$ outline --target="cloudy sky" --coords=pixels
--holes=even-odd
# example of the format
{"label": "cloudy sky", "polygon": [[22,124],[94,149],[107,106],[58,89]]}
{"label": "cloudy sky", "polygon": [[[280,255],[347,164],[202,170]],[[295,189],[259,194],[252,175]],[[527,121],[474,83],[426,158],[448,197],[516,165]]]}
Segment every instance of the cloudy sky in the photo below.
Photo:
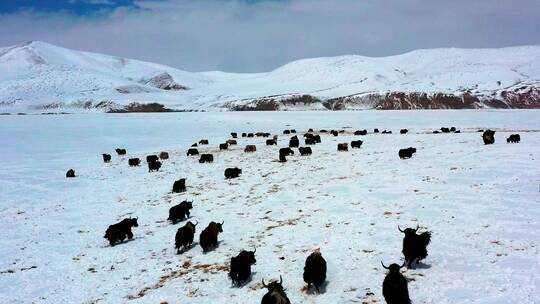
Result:
{"label": "cloudy sky", "polygon": [[357,54],[371,56],[387,56],[421,48],[450,47],[498,47],[533,44],[540,44],[540,0],[264,0],[4,0],[0,0],[0,46],[8,46],[32,40],[39,40],[70,48],[133,58],[166,64],[189,71],[218,70],[241,72],[268,71],[297,58]]}

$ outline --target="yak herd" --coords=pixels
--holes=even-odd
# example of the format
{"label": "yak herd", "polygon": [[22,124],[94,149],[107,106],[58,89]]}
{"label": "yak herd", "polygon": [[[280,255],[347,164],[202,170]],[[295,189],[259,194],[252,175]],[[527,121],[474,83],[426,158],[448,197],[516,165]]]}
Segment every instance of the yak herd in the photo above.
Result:
{"label": "yak herd", "polygon": [[[419,227],[402,229],[398,226],[398,230],[404,234],[402,249],[404,260],[402,265],[394,264],[387,266],[381,261],[382,267],[388,270],[382,285],[383,296],[388,304],[404,304],[411,303],[408,290],[407,280],[399,270],[404,267],[411,268],[427,257],[427,247],[431,240],[431,232],[425,232],[418,234]],[[312,154],[311,146],[321,142],[321,134],[330,134],[336,137],[345,130],[319,130],[318,134],[314,134],[313,129],[309,129],[304,135],[304,147],[300,146],[300,140],[295,129],[283,130],[284,135],[294,135],[289,138],[289,147],[279,148],[279,162],[286,162],[288,156],[294,155],[293,148],[297,148],[301,156],[308,156]],[[318,248],[306,258],[304,269],[303,278],[308,290],[313,285],[318,293],[326,280],[327,264]],[[233,285],[239,287],[246,283],[251,277],[251,268],[256,262],[256,248],[252,251],[243,250],[236,256],[232,257],[230,261],[229,276]],[[133,239],[132,227],[138,227],[138,218],[127,218],[108,227],[104,236],[112,247],[127,239]],[[262,285],[268,290],[261,300],[262,304],[290,304],[283,285],[283,280],[280,275],[280,281],[274,280],[267,284],[262,279]],[[181,254],[192,247],[198,223],[188,222],[177,230],[174,243],[177,254]],[[218,223],[213,221],[199,234],[199,244],[205,253],[219,246],[218,236],[223,230],[224,222]],[[189,219],[193,203],[189,201],[184,201],[170,208],[167,220],[174,224]],[[169,153],[162,152],[158,155],[148,155],[146,159],[149,172],[158,171],[162,165],[161,160],[169,159]],[[186,156],[199,156],[198,145],[209,145],[208,139],[203,139],[189,147]],[[495,140],[495,131],[489,130],[480,130],[484,144],[493,144]],[[186,192],[186,179],[182,178],[174,182],[172,189],[172,193],[179,193]],[[225,169],[224,175],[226,179],[237,178],[242,173],[242,169],[236,167]],[[219,150],[227,150],[229,146],[237,144],[238,133],[233,132],[230,139],[223,143],[219,144]],[[411,158],[417,148],[410,147],[398,150],[398,156],[402,159]],[[212,163],[214,159],[213,154],[200,154],[199,163]],[[241,133],[241,137],[270,137],[270,133],[259,132],[257,133]],[[454,127],[444,127],[432,133],[461,133]],[[507,143],[520,143],[520,134],[512,134],[507,139]],[[141,162],[139,158],[128,158],[128,166],[139,166]],[[277,145],[278,139],[275,134],[272,139],[266,139],[266,146],[272,146]],[[350,148],[361,148],[363,140],[355,140],[350,142]],[[252,153],[257,151],[256,146],[251,144],[245,146],[244,153]],[[345,142],[337,145],[337,151],[348,151],[349,143]],[[103,161],[107,163],[111,161],[111,154],[102,154]],[[367,130],[358,130],[352,133],[356,136],[368,134]],[[75,177],[75,171],[71,168],[65,175],[69,178]],[[127,154],[126,149],[116,149],[117,155],[122,156]],[[401,129],[399,134],[408,134],[408,129]],[[391,134],[392,131],[383,130],[381,134]],[[379,129],[374,129],[373,133],[379,133]]]}

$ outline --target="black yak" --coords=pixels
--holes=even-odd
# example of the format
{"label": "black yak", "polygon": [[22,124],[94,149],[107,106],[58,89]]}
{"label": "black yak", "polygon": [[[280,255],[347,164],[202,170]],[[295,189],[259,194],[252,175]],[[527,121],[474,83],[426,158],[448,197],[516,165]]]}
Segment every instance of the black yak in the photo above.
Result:
{"label": "black yak", "polygon": [[155,161],[153,162],[149,162],[148,164],[149,172],[155,171],[159,171],[160,167],[161,169],[162,163],[159,161]]}
{"label": "black yak", "polygon": [[219,145],[220,152],[222,150],[227,150],[228,148],[228,143],[223,143]]}
{"label": "black yak", "polygon": [[320,135],[315,135],[312,137],[316,144],[317,143],[321,143],[321,139]]}
{"label": "black yak", "polygon": [[311,147],[299,147],[300,156],[301,155],[303,156],[310,155],[312,154],[312,150]]}
{"label": "black yak", "polygon": [[212,163],[214,159],[213,155],[211,154],[201,154],[199,161],[199,163]]}
{"label": "black yak", "polygon": [[103,160],[105,163],[109,163],[111,160],[111,155],[109,154],[102,154]]}
{"label": "black yak", "polygon": [[441,132],[437,130],[435,130],[431,133],[435,134],[439,134]]}
{"label": "black yak", "polygon": [[185,178],[181,178],[173,183],[172,193],[178,193],[185,192],[186,190],[186,186],[185,184],[186,180]]}
{"label": "black yak", "polygon": [[289,141],[289,147],[294,148],[300,147],[299,146],[299,140],[297,136],[292,137]]}
{"label": "black yak", "polygon": [[408,133],[408,129],[401,129],[400,132],[400,134],[407,134]]}
{"label": "black yak", "polygon": [[294,155],[294,151],[291,148],[287,147],[285,148],[280,148],[279,153],[285,155],[285,156]]}
{"label": "black yak", "polygon": [[282,285],[283,281],[280,275],[280,282],[273,281],[266,285],[263,278],[262,283],[263,287],[267,288],[268,292],[264,295],[262,299],[261,304],[290,304],[290,300],[288,298]]}
{"label": "black yak", "polygon": [[105,233],[104,238],[108,239],[111,246],[114,246],[118,242],[122,242],[125,238],[132,239],[134,234],[131,231],[131,227],[138,227],[137,218],[127,218],[129,219],[124,219],[120,222],[109,226]]}
{"label": "black yak", "polygon": [[315,145],[316,143],[315,138],[313,137],[307,137],[305,140],[305,144],[308,145]]}
{"label": "black yak", "polygon": [[329,132],[325,129],[322,129],[318,132],[321,133],[327,133]]}
{"label": "black yak", "polygon": [[194,148],[189,148],[186,154],[188,156],[200,155],[199,154],[199,153],[198,149]]}
{"label": "black yak", "polygon": [[392,134],[392,131],[383,130],[381,133],[384,134]]}
{"label": "black yak", "polygon": [[132,158],[128,159],[128,162],[129,166],[139,166],[140,164],[140,159],[138,158]]}
{"label": "black yak", "polygon": [[223,232],[222,227],[224,223],[225,222],[219,223],[217,223],[213,221],[201,232],[199,243],[203,250],[203,252],[207,252],[209,250],[218,246],[218,234],[222,232]]}
{"label": "black yak", "polygon": [[193,224],[190,220],[182,227],[178,228],[177,232],[175,236],[175,247],[177,250],[177,254],[180,254],[180,250],[181,246],[185,250],[190,247],[193,243],[194,237],[196,230],[197,223]]}
{"label": "black yak", "polygon": [[208,145],[209,143],[210,142],[206,139],[201,139],[199,142],[200,145]]}
{"label": "black yak", "polygon": [[411,302],[408,291],[408,283],[405,277],[400,273],[400,269],[406,264],[404,263],[401,267],[397,264],[392,264],[388,267],[381,262],[381,264],[384,268],[389,270],[383,282],[383,295],[387,304],[410,304]]}
{"label": "black yak", "polygon": [[285,130],[284,129],[283,134],[290,134],[291,133],[290,130]]}
{"label": "black yak", "polygon": [[192,147],[198,147],[198,143],[195,143],[190,146]]}
{"label": "black yak", "polygon": [[327,267],[325,259],[322,256],[319,249],[317,249],[308,256],[305,262],[303,277],[304,281],[308,284],[307,288],[308,290],[311,288],[311,284],[313,284],[318,292],[320,292],[319,287],[325,282],[326,278]]}
{"label": "black yak", "polygon": [[188,201],[183,201],[179,204],[174,206],[169,209],[169,215],[167,219],[168,220],[172,222],[172,224],[176,224],[178,222],[190,217],[190,211],[193,207],[192,202]]}
{"label": "black yak", "polygon": [[246,145],[245,150],[244,148],[244,152],[248,153],[255,152],[256,152],[256,146],[254,145]]}
{"label": "black yak", "polygon": [[440,128],[441,132],[445,133],[449,133],[450,131],[450,129],[446,127],[442,127]]}
{"label": "black yak", "polygon": [[314,129],[312,128],[310,128],[309,127],[308,132],[314,132]]}
{"label": "black yak", "polygon": [[379,129],[377,128],[375,128],[373,132],[375,133],[379,133]]}
{"label": "black yak", "polygon": [[331,130],[331,134],[334,136],[338,136],[339,132],[335,130]]}
{"label": "black yak", "polygon": [[495,131],[489,130],[487,130],[483,132],[482,139],[483,137],[484,144],[489,145],[487,144],[492,144],[495,142],[495,138],[494,137]]}
{"label": "black yak", "polygon": [[359,140],[355,141],[351,141],[351,148],[361,148],[361,146],[363,143],[363,141]]}
{"label": "black yak", "polygon": [[122,149],[118,148],[114,150],[116,151],[118,155],[125,155],[127,153],[125,149]]}
{"label": "black yak", "polygon": [[520,141],[520,135],[518,134],[511,134],[507,139],[507,143],[519,143]]}
{"label": "black yak", "polygon": [[252,133],[248,133],[247,136],[249,138],[253,138],[254,136],[254,134]]}
{"label": "black yak", "polygon": [[228,179],[240,177],[239,176],[241,173],[242,175],[242,171],[243,170],[236,167],[234,168],[229,168],[225,169],[224,174],[227,180]]}
{"label": "black yak", "polygon": [[286,156],[286,154],[280,152],[279,155],[279,162],[285,162],[287,161]]}
{"label": "black yak", "polygon": [[251,265],[255,264],[256,262],[255,256],[256,250],[252,251],[248,251],[242,250],[236,257],[232,257],[230,262],[230,266],[229,277],[234,285],[239,286],[250,278],[251,274]]}
{"label": "black yak", "polygon": [[237,145],[237,141],[233,139],[230,139],[225,142],[229,145]]}
{"label": "black yak", "polygon": [[404,149],[400,149],[398,153],[398,154],[401,159],[404,159],[411,158],[414,153],[416,153],[416,148],[411,147]]}
{"label": "black yak", "polygon": [[66,178],[74,178],[75,176],[75,171],[73,169],[69,169],[66,173]]}
{"label": "black yak", "polygon": [[363,129],[365,130],[358,130],[354,132],[355,137],[356,136],[363,135],[367,135],[367,130]]}
{"label": "black yak", "polygon": [[427,247],[431,240],[431,232],[424,232],[420,234],[417,234],[419,227],[415,229],[409,228],[403,230],[398,226],[399,231],[405,234],[403,241],[403,247],[402,252],[405,257],[405,262],[408,262],[408,268],[411,268],[413,262],[416,261],[416,265],[417,264],[428,256]]}
{"label": "black yak", "polygon": [[242,133],[241,137],[242,136],[243,137],[247,137],[247,133]]}
{"label": "black yak", "polygon": [[267,139],[266,141],[266,145],[268,146],[273,145],[277,145],[277,141],[273,139]]}
{"label": "black yak", "polygon": [[337,147],[337,151],[348,151],[348,143],[338,143]]}
{"label": "black yak", "polygon": [[231,137],[236,139],[237,137],[237,133],[235,132],[231,132],[230,135],[231,133]]}
{"label": "black yak", "polygon": [[450,132],[456,132],[456,128],[455,127],[451,127],[450,130]]}
{"label": "black yak", "polygon": [[161,152],[159,156],[159,157],[161,160],[165,160],[169,159],[169,155],[168,152]]}
{"label": "black yak", "polygon": [[261,137],[269,137],[270,135],[270,133],[264,132],[258,132],[254,134],[256,135],[254,136]]}
{"label": "black yak", "polygon": [[291,128],[290,133],[296,133],[298,132],[294,129],[292,129]]}
{"label": "black yak", "polygon": [[147,163],[149,163],[154,162],[159,160],[158,156],[156,155],[148,155],[146,158]]}

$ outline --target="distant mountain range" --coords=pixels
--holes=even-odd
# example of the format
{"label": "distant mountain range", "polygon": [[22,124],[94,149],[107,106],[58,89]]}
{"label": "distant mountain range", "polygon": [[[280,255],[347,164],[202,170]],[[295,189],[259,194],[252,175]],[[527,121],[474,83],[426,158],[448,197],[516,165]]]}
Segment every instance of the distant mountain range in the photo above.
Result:
{"label": "distant mountain range", "polygon": [[35,41],[0,49],[0,113],[28,112],[133,111],[190,110],[333,110],[356,109],[452,109],[475,108],[540,108],[540,46],[527,46],[496,49],[441,49],[419,50],[396,56],[376,58],[352,55],[298,60],[266,73],[187,72],[163,65],[118,57],[71,50],[42,42]]}

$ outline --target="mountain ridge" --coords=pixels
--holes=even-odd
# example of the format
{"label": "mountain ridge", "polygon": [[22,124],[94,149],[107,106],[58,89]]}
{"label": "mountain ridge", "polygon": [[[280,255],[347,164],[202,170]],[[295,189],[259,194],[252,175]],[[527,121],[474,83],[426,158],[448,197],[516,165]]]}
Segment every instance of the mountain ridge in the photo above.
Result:
{"label": "mountain ridge", "polygon": [[300,59],[264,73],[230,73],[218,71],[189,72],[159,64],[126,58],[72,50],[37,41],[0,48],[0,77],[0,112],[25,112],[51,110],[74,112],[91,110],[100,111],[122,108],[131,103],[159,103],[171,109],[182,110],[329,110],[362,109],[485,108],[540,108],[540,46],[524,46],[495,49],[468,49],[450,48],[424,49],[386,57],[371,57],[352,55]]}

